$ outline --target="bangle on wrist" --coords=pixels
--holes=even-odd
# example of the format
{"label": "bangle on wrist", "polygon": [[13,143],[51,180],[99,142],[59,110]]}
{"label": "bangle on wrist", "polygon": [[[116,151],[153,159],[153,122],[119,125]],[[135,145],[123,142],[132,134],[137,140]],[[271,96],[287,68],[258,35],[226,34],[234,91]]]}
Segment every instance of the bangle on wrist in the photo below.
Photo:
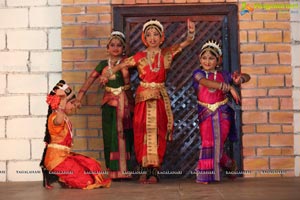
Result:
{"label": "bangle on wrist", "polygon": [[195,36],[195,32],[192,33],[188,31],[187,36],[189,38],[192,40],[194,40]]}
{"label": "bangle on wrist", "polygon": [[223,82],[221,82],[219,86],[219,90],[222,90],[223,86]]}
{"label": "bangle on wrist", "polygon": [[231,88],[231,85],[227,83],[223,83],[222,86],[221,90],[224,92],[229,92]]}

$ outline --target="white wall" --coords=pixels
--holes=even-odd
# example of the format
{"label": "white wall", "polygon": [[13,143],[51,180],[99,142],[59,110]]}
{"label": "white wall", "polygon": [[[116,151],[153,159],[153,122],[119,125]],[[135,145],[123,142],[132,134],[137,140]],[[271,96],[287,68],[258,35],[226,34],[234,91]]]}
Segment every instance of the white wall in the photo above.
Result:
{"label": "white wall", "polygon": [[[295,112],[294,115],[294,131],[295,133],[294,138],[294,142],[295,164],[295,176],[300,176],[300,122],[299,124],[300,118],[300,10],[299,8],[297,9],[293,9],[290,11],[291,15],[291,39],[292,43],[291,50],[291,56],[292,60],[291,60],[293,71],[292,73],[293,77],[293,87],[294,85],[293,94],[293,104]],[[291,3],[296,3],[300,4],[298,0],[291,0]]]}
{"label": "white wall", "polygon": [[43,141],[47,110],[47,105],[45,101],[47,93],[61,77],[61,0],[0,0],[0,181],[31,181],[42,180],[42,176],[39,164],[44,146]]}

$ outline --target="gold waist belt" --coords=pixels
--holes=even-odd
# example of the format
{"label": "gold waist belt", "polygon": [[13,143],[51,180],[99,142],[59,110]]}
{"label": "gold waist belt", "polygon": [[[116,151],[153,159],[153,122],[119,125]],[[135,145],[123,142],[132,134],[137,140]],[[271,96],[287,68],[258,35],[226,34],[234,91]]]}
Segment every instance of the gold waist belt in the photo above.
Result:
{"label": "gold waist belt", "polygon": [[52,143],[48,144],[48,147],[53,148],[54,148],[62,150],[69,152],[70,152],[70,148],[66,146],[58,144]]}
{"label": "gold waist belt", "polygon": [[225,98],[223,101],[217,102],[213,104],[210,104],[198,101],[198,104],[207,108],[213,112],[218,109],[221,105],[225,105],[228,101],[228,98]]}
{"label": "gold waist belt", "polygon": [[105,87],[105,90],[108,92],[114,93],[112,94],[117,95],[119,94],[123,91],[130,89],[130,85],[125,85],[117,88],[107,87]]}
{"label": "gold waist belt", "polygon": [[157,89],[165,87],[164,84],[165,83],[157,83],[153,82],[147,83],[149,82],[142,82],[141,80],[140,85],[147,88],[154,88],[152,89],[157,88]]}

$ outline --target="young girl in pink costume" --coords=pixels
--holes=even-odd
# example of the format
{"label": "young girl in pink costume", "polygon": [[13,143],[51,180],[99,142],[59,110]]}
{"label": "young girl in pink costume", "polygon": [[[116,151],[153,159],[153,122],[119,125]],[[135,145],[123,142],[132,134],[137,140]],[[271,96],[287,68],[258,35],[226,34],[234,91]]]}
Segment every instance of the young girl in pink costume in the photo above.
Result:
{"label": "young girl in pink costume", "polygon": [[219,44],[213,41],[208,41],[203,46],[199,55],[200,68],[194,71],[193,76],[193,83],[196,93],[198,101],[199,128],[200,130],[201,144],[199,160],[196,170],[197,177],[196,182],[205,184],[216,181],[220,181],[221,175],[221,168],[230,171],[236,170],[236,164],[234,160],[227,156],[223,149],[225,141],[229,135],[234,113],[228,104],[228,97],[230,93],[237,104],[240,100],[240,97],[237,91],[232,85],[238,85],[250,81],[250,76],[247,74],[240,74],[236,72],[232,74],[225,71],[220,70],[219,64],[221,64],[222,58],[222,51]]}

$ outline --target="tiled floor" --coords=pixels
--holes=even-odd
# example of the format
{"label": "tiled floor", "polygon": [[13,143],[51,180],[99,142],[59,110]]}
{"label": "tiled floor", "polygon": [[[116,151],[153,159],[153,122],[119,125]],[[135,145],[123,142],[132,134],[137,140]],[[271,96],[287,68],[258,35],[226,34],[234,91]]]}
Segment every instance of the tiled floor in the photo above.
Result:
{"label": "tiled floor", "polygon": [[207,185],[197,184],[191,179],[166,179],[155,185],[147,185],[139,184],[135,181],[119,182],[113,182],[111,188],[106,189],[104,188],[91,190],[71,189],[62,189],[58,184],[54,184],[55,187],[51,190],[47,190],[43,188],[41,182],[14,182],[0,183],[0,200],[61,200],[65,199],[72,200],[142,200],[164,200],[162,199],[179,200],[183,199],[187,200],[196,199],[205,200],[209,199],[214,200],[300,200],[300,178],[293,177],[291,178],[239,178],[234,181],[227,180],[217,183]]}

